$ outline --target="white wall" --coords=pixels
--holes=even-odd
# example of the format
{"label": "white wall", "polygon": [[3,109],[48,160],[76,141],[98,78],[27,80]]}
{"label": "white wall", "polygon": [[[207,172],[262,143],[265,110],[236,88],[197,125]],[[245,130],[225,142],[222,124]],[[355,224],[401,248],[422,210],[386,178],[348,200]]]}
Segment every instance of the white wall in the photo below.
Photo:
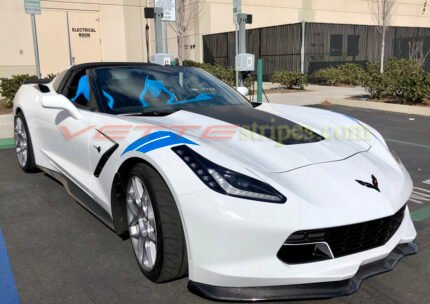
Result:
{"label": "white wall", "polygon": [[[100,47],[88,47],[88,41],[80,40],[74,41],[91,60],[110,61],[147,61],[145,34],[145,26],[147,21],[144,17],[143,9],[146,5],[153,6],[153,0],[66,0],[56,1],[41,0],[42,8],[42,15],[37,17],[39,33],[42,69],[43,74],[60,71],[69,65],[64,12],[69,11],[83,24],[91,23],[87,16],[94,16],[98,20],[97,35],[100,39]],[[306,21],[315,22],[361,24],[374,24],[369,7],[369,0],[243,0],[243,12],[253,14],[254,23],[247,28],[253,28]],[[0,0],[0,77],[23,73],[35,74],[35,68],[30,16],[24,14],[23,0]],[[233,30],[232,0],[190,0],[193,12],[190,29],[186,34],[185,43],[187,47],[185,52],[187,59],[202,60],[202,35]],[[398,0],[392,20],[392,25],[430,27],[430,10],[422,15],[423,0]],[[168,29],[168,51],[177,57],[177,39],[173,24]],[[150,20],[150,48],[152,54],[155,48],[153,20]],[[195,48],[189,47],[195,44]]]}

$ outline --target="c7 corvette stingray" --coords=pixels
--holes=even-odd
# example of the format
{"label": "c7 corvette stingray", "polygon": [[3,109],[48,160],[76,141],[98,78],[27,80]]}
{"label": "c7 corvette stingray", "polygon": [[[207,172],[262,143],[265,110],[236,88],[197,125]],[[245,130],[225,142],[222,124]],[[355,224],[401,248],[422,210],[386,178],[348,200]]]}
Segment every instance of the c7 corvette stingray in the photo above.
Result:
{"label": "c7 corvette stingray", "polygon": [[401,258],[417,252],[414,242],[416,232],[406,203],[412,191],[412,181],[401,161],[387,146],[381,135],[371,127],[351,117],[320,109],[264,103],[252,104],[232,88],[200,69],[132,63],[95,63],[74,66],[59,75],[52,81],[35,81],[22,85],[14,100],[16,150],[19,164],[24,171],[42,170],[62,182],[69,193],[119,235],[129,235],[138,264],[147,278],[155,282],[164,282],[189,275],[189,290],[206,297],[222,300],[260,300],[306,298],[324,298],[352,294],[364,279],[392,269]]}

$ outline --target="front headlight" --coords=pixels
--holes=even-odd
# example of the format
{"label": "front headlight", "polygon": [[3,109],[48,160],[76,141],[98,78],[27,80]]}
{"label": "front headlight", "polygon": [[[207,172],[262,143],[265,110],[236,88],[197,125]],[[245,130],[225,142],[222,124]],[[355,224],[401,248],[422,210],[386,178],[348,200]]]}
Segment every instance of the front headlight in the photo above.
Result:
{"label": "front headlight", "polygon": [[273,203],[277,203],[281,204],[286,202],[286,197],[284,196],[275,189],[266,183],[240,173],[222,167],[208,160],[187,146],[183,145],[181,146],[173,147],[172,149],[190,168],[199,178],[204,183],[211,189],[222,194],[247,199]]}

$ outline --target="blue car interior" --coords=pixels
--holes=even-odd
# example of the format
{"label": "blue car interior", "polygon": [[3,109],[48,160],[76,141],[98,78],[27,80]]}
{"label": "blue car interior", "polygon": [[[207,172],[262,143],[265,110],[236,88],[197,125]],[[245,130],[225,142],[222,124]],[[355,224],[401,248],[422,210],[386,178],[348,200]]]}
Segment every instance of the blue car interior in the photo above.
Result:
{"label": "blue car interior", "polygon": [[145,100],[145,97],[149,91],[151,96],[155,98],[159,98],[162,92],[166,93],[169,97],[167,104],[171,104],[173,103],[175,99],[175,95],[165,87],[162,81],[149,79],[148,75],[145,80],[145,84],[144,88],[139,96],[140,101],[144,107],[148,107],[149,103]]}
{"label": "blue car interior", "polygon": [[88,103],[90,100],[90,88],[88,79],[87,75],[83,75],[79,80],[77,90],[75,96],[70,100],[74,103],[81,97],[85,98],[86,102]]}
{"label": "blue car interior", "polygon": [[[177,101],[176,95],[163,84],[165,83],[161,80],[150,79],[150,76],[146,76],[143,89],[138,88],[142,86],[142,74],[132,75],[135,77],[119,78],[112,78],[112,73],[104,73],[99,76],[97,83],[101,84],[101,92],[105,100],[104,103],[111,111],[117,108],[121,108],[141,106],[145,108],[157,103],[170,105],[206,101],[214,99],[213,94],[200,94],[195,97],[189,99]],[[72,100],[73,102],[81,96],[85,97],[88,102],[90,98],[90,91],[88,79],[86,75],[80,78],[76,95]]]}
{"label": "blue car interior", "polygon": [[110,109],[113,110],[114,106],[114,98],[108,93],[104,90],[102,90],[103,95],[105,96],[108,101],[107,104]]}

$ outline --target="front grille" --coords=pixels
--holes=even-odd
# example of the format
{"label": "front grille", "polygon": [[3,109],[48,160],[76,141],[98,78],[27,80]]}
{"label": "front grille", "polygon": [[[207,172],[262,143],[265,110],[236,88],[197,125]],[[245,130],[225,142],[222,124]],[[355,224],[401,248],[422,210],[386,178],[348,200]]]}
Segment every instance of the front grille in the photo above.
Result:
{"label": "front grille", "polygon": [[387,243],[399,228],[404,217],[405,205],[395,214],[391,216],[367,222],[324,229],[301,231],[295,233],[290,236],[285,243],[285,245],[293,245],[311,243],[326,242],[329,246],[335,258],[344,256],[360,252],[382,246]]}

